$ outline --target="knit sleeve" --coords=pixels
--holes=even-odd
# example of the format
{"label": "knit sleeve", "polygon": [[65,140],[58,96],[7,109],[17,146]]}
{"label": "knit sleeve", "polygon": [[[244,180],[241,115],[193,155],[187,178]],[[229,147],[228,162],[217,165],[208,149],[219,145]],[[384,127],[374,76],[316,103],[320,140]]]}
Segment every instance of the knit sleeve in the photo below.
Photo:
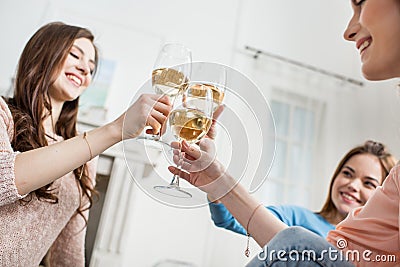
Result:
{"label": "knit sleeve", "polygon": [[0,96],[0,206],[15,202],[15,201],[24,197],[18,193],[15,183],[15,174],[14,169],[15,159],[18,152],[14,152],[11,146],[11,141],[13,137],[14,131],[14,125],[12,116],[10,111],[7,105],[4,100]]}

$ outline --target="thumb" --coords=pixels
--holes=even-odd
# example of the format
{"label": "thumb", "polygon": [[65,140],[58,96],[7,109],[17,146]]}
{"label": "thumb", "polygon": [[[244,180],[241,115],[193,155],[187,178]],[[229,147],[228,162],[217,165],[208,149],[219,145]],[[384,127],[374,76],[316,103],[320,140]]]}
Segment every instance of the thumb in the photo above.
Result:
{"label": "thumb", "polygon": [[219,105],[217,109],[214,111],[213,116],[213,120],[215,120],[219,118],[219,117],[222,113],[224,109],[224,105],[222,104],[220,105]]}
{"label": "thumb", "polygon": [[215,144],[211,139],[207,138],[203,138],[199,143],[199,146],[201,151],[205,151],[206,153],[210,154],[214,152],[215,152]]}

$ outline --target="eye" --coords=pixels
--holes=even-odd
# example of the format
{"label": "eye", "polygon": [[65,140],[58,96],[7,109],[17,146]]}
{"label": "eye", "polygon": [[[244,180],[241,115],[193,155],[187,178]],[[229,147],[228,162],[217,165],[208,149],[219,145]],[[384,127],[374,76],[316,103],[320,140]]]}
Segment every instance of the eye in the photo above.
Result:
{"label": "eye", "polygon": [[374,183],[369,181],[367,181],[364,183],[367,187],[371,188],[375,188],[374,189],[378,186]]}
{"label": "eye", "polygon": [[79,56],[72,52],[68,53],[73,57],[77,59],[79,59]]}
{"label": "eye", "polygon": [[343,171],[342,172],[342,173],[345,177],[350,178],[352,177],[352,175],[349,171],[345,170]]}

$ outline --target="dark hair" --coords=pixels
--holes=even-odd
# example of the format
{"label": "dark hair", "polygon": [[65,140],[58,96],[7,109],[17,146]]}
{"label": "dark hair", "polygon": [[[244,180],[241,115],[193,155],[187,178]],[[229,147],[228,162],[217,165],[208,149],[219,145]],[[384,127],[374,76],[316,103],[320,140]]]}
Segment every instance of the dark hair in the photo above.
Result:
{"label": "dark hair", "polygon": [[[85,38],[93,42],[95,38],[90,31],[84,28],[69,25],[59,22],[53,22],[43,26],[30,38],[23,51],[19,60],[15,81],[15,88],[13,97],[6,100],[12,113],[14,122],[14,134],[11,144],[14,150],[23,152],[48,145],[43,124],[44,119],[52,113],[52,107],[49,94],[49,88],[56,80],[75,40],[79,38]],[[77,99],[65,102],[55,127],[56,134],[62,136],[65,140],[73,137],[77,135],[76,127],[79,101],[79,96]],[[88,175],[88,171],[86,164],[74,170],[74,175],[82,190],[82,196],[86,196],[89,200],[89,205],[85,209],[82,200],[81,196],[80,207],[77,212],[82,215],[83,211],[91,207],[93,202],[92,195],[96,193],[93,185]],[[59,202],[56,194],[49,189],[52,183],[49,184],[32,192],[40,199],[54,203]],[[98,53],[97,49],[93,44],[95,51],[95,66],[97,66],[98,58]],[[79,180],[82,171],[84,173]]]}
{"label": "dark hair", "polygon": [[318,213],[325,218],[329,218],[337,209],[333,202],[331,197],[333,184],[336,178],[341,171],[343,167],[349,159],[356,155],[361,154],[370,154],[375,156],[379,159],[382,169],[382,182],[386,179],[392,167],[394,167],[397,162],[396,158],[391,154],[389,153],[384,145],[378,142],[368,140],[362,145],[356,147],[352,149],[342,158],[337,167],[333,175],[330,183],[328,195],[325,203],[322,208]]}

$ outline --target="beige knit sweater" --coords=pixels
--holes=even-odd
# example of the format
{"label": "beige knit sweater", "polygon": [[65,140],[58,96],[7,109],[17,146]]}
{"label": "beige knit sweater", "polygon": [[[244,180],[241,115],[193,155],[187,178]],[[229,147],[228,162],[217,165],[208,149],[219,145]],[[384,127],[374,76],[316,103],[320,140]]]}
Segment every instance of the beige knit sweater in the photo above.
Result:
{"label": "beige knit sweater", "polygon": [[[86,230],[83,218],[79,215],[74,216],[79,207],[80,199],[79,187],[72,172],[56,180],[53,185],[56,190],[58,198],[58,204],[53,204],[39,200],[32,194],[25,196],[27,199],[32,197],[32,201],[22,206],[18,200],[24,197],[18,194],[15,183],[14,165],[17,152],[12,149],[10,142],[14,134],[13,119],[10,111],[4,100],[0,96],[0,266],[33,266],[37,266],[49,250],[50,254],[49,261],[53,267],[66,266],[73,267],[84,266],[84,243]],[[88,163],[90,177],[95,177],[96,159]],[[62,137],[57,137],[61,141]]]}

